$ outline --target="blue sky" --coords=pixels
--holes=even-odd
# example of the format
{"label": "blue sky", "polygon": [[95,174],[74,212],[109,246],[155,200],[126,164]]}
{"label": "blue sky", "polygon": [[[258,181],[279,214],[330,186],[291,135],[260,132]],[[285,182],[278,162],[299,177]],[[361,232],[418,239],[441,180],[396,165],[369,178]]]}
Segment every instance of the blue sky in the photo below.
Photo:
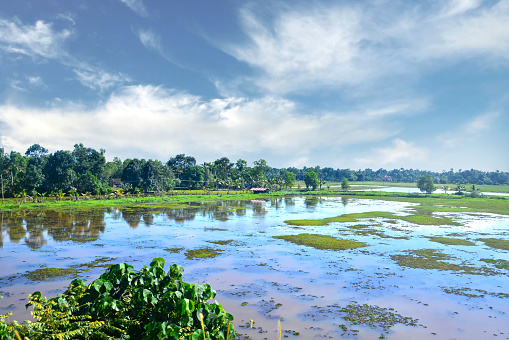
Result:
{"label": "blue sky", "polygon": [[409,168],[439,171],[452,169],[509,170],[509,0],[351,1],[256,1],[93,0],[85,1],[63,0],[2,0],[0,7],[0,147],[22,152],[37,142],[52,151],[71,148],[78,142],[97,149],[105,148],[107,157],[159,159],[164,161],[179,153],[195,156],[200,163],[225,156],[234,161],[241,158],[250,162],[263,158],[273,167],[308,166],[360,169]]}

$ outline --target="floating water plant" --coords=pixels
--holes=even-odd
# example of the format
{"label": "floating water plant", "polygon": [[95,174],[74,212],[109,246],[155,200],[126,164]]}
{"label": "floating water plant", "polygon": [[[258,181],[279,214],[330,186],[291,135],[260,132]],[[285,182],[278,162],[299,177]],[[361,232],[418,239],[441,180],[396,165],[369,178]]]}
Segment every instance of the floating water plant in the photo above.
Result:
{"label": "floating water plant", "polygon": [[275,238],[284,240],[301,245],[309,246],[317,249],[340,250],[353,249],[366,246],[366,244],[358,241],[337,239],[337,238],[330,236],[316,234],[312,234],[302,233],[304,234],[293,235],[279,236],[275,236]]}
{"label": "floating water plant", "polygon": [[73,276],[77,276],[76,275],[83,270],[73,268],[40,268],[33,271],[27,273],[23,275],[27,278],[32,281],[39,281],[56,280]]}
{"label": "floating water plant", "polygon": [[469,246],[473,246],[476,244],[472,242],[467,240],[457,238],[445,237],[428,237],[431,241],[447,245],[458,245]]}
{"label": "floating water plant", "polygon": [[211,258],[219,255],[223,252],[221,250],[217,250],[212,248],[199,248],[201,249],[187,250],[185,254],[187,258],[187,259],[204,258]]}

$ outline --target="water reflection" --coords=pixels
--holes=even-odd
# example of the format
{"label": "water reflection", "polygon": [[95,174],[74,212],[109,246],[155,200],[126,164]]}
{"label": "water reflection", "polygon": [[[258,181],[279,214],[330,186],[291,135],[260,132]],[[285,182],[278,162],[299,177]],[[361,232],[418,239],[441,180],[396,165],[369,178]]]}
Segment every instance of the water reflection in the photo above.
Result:
{"label": "water reflection", "polygon": [[[197,202],[182,204],[182,208],[170,207],[158,207],[156,211],[149,207],[137,207],[101,208],[83,212],[70,211],[62,212],[51,211],[35,212],[30,211],[22,212],[1,212],[1,231],[0,248],[4,248],[4,244],[21,242],[31,249],[37,249],[48,244],[48,240],[59,242],[71,241],[76,242],[93,242],[104,233],[106,228],[105,218],[125,221],[130,228],[136,229],[141,225],[148,227],[153,226],[158,216],[165,216],[168,220],[180,223],[193,221],[198,216],[209,220],[226,221],[232,218],[246,216],[248,211],[255,217],[265,217],[269,210],[286,208],[295,206],[295,198],[273,198],[268,200],[263,199],[246,201],[242,200],[237,200],[213,202]],[[314,197],[305,199],[305,206],[312,209],[324,200]]]}
{"label": "water reflection", "polygon": [[0,245],[3,249],[4,241],[4,234],[8,235],[9,242],[14,243],[18,243],[22,240],[31,249],[36,249],[48,244],[47,237],[49,236],[55,241],[81,240],[94,239],[104,232],[106,225],[105,220],[105,209],[84,214],[73,212],[56,212],[52,211],[38,212],[2,212],[1,225],[2,242]]}

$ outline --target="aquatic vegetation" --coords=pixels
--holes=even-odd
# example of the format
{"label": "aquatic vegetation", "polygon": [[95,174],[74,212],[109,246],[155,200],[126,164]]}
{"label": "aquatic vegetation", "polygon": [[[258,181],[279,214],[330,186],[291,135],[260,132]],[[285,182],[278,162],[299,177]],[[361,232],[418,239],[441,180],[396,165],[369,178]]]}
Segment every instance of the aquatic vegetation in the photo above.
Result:
{"label": "aquatic vegetation", "polygon": [[483,238],[478,240],[481,241],[485,243],[488,247],[504,250],[509,250],[509,240],[500,239],[494,238]]}
{"label": "aquatic vegetation", "polygon": [[74,268],[40,268],[33,271],[24,274],[22,275],[32,281],[39,281],[56,280],[75,276],[83,270],[78,269]]}
{"label": "aquatic vegetation", "polygon": [[401,216],[397,217],[400,219],[414,224],[425,225],[454,225],[458,226],[462,224],[457,222],[456,222],[451,219],[452,218],[444,217],[435,217],[427,215],[422,215],[416,214],[418,215]]}
{"label": "aquatic vegetation", "polygon": [[185,254],[188,260],[189,259],[194,259],[199,258],[197,259],[206,258],[210,258],[218,256],[218,255],[222,254],[222,250],[215,249],[211,248],[198,248],[200,249],[195,249],[186,251]]}
{"label": "aquatic vegetation", "polygon": [[473,246],[476,244],[472,242],[467,240],[457,238],[445,237],[429,237],[430,241],[436,242],[447,245],[458,245],[469,246]]}
{"label": "aquatic vegetation", "polygon": [[73,266],[73,268],[92,268],[103,267],[105,268],[111,266],[115,260],[114,258],[106,257],[100,257],[90,262],[81,264],[79,265]]}
{"label": "aquatic vegetation", "polygon": [[441,250],[433,249],[421,249],[417,250],[409,250],[406,255],[399,254],[389,256],[399,265],[404,267],[424,269],[430,269],[450,271],[454,271],[463,274],[486,275],[495,275],[499,274],[498,272],[486,267],[477,268],[472,266],[463,265],[447,262],[445,261],[455,260],[455,258],[448,254],[443,253]]}
{"label": "aquatic vegetation", "polygon": [[509,271],[509,262],[508,260],[500,259],[481,259],[481,261],[492,264],[494,264],[495,267],[501,269],[508,269]]}
{"label": "aquatic vegetation", "polygon": [[499,298],[509,298],[509,294],[505,293],[496,293],[485,291],[487,290],[469,288],[467,287],[463,288],[445,287],[440,287],[445,293],[450,294],[461,296],[464,296],[470,298],[483,298],[486,296],[491,296]]}
{"label": "aquatic vegetation", "polygon": [[183,250],[185,249],[183,248],[173,247],[175,248],[166,248],[162,250],[172,253],[178,253]]}
{"label": "aquatic vegetation", "polygon": [[[336,315],[341,317],[352,325],[360,325],[367,326],[371,328],[378,328],[388,333],[391,327],[399,324],[409,326],[423,326],[418,323],[418,319],[403,316],[395,312],[394,308],[384,308],[376,305],[360,304],[355,303],[342,307],[338,305],[330,305],[326,307],[316,307],[316,313],[315,317],[329,317],[329,315],[335,316]],[[342,330],[346,333],[349,328],[345,325],[341,325]],[[357,330],[350,330],[352,332],[356,334]]]}
{"label": "aquatic vegetation", "polygon": [[321,220],[288,220],[284,221],[284,223],[297,226],[318,226],[327,225],[328,223],[329,222],[323,219],[319,219]]}
{"label": "aquatic vegetation", "polygon": [[364,236],[372,235],[373,236],[377,236],[381,238],[403,239],[409,239],[409,237],[405,236],[394,236],[388,235],[382,231],[374,229],[368,228],[363,228],[359,229],[354,232],[355,235]]}
{"label": "aquatic vegetation", "polygon": [[218,241],[207,241],[207,242],[220,245],[226,245],[231,243],[235,240],[220,240]]}
{"label": "aquatic vegetation", "polygon": [[366,244],[361,242],[350,240],[343,240],[330,236],[316,234],[312,234],[302,233],[304,234],[292,235],[278,236],[274,236],[274,238],[280,239],[301,245],[309,246],[317,249],[338,250],[342,250],[353,249],[367,246]]}
{"label": "aquatic vegetation", "polygon": [[62,238],[58,240],[60,241],[64,241],[81,242],[90,242],[98,240],[98,238],[96,237],[83,238],[77,237],[69,237],[65,238]]}

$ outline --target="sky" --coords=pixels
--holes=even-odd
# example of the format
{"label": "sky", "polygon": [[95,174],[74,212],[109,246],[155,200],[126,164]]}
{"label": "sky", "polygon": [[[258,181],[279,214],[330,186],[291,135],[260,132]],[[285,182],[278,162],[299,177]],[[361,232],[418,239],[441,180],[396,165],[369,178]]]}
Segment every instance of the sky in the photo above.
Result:
{"label": "sky", "polygon": [[372,0],[333,1],[329,0],[248,1],[234,0],[2,0],[0,7],[0,147],[23,153],[36,142],[51,151],[72,150],[75,143],[106,151],[106,157],[158,159],[164,161],[180,153],[193,156],[201,163],[227,157],[232,161],[243,159],[251,165],[260,158],[276,168],[313,166],[358,169],[414,169],[440,171],[475,169],[486,171],[509,171],[509,0]]}

